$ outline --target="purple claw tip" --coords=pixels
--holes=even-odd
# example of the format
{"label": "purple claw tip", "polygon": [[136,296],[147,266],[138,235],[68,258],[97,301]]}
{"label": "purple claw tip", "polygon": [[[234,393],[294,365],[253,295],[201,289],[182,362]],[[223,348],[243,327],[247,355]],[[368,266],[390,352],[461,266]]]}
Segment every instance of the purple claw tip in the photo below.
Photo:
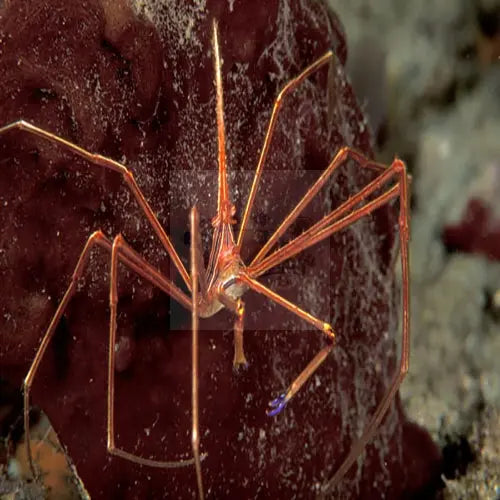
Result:
{"label": "purple claw tip", "polygon": [[274,407],[279,406],[285,398],[286,397],[285,393],[282,393],[282,394],[273,400],[269,403],[269,406]]}
{"label": "purple claw tip", "polygon": [[272,409],[266,412],[268,416],[274,416],[281,412],[286,405],[288,401],[286,399],[286,394],[284,393],[278,397],[270,402],[269,405]]}

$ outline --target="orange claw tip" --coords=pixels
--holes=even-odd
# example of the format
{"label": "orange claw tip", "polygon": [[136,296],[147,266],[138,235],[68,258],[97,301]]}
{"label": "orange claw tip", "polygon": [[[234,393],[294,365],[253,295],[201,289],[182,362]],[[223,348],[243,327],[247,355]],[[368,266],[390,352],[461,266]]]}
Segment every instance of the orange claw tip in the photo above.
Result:
{"label": "orange claw tip", "polygon": [[323,329],[324,333],[328,336],[333,340],[336,336],[334,331],[332,327],[329,323],[324,323],[323,325]]}

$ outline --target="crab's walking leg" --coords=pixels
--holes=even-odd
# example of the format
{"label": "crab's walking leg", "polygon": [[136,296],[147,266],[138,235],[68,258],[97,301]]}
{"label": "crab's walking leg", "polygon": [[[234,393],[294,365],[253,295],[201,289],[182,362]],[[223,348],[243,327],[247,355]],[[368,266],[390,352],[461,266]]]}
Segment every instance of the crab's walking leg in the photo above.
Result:
{"label": "crab's walking leg", "polygon": [[[324,492],[330,491],[340,480],[359,456],[367,443],[373,436],[387,410],[408,370],[409,362],[409,288],[408,255],[409,224],[408,207],[408,177],[404,163],[397,158],[388,169],[354,196],[349,199],[303,234],[282,247],[256,265],[247,269],[248,274],[253,277],[257,276],[357,221],[396,197],[400,198],[399,233],[401,249],[402,281],[402,297],[403,319],[401,356],[398,370],[394,376],[387,390],[360,438],[355,442],[347,456],[339,468],[325,486]],[[379,189],[394,177],[398,178],[396,184],[383,193],[354,211],[353,207]]]}
{"label": "crab's walking leg", "polygon": [[39,136],[51,142],[62,146],[93,164],[112,170],[121,174],[126,184],[131,191],[146,217],[152,226],[187,286],[190,289],[190,283],[189,276],[181,260],[172,244],[170,239],[161,225],[136,182],[131,171],[121,164],[111,159],[98,154],[94,154],[67,140],[22,120],[12,123],[0,128],[0,135],[12,130],[23,130],[35,135]]}
{"label": "crab's walking leg", "polygon": [[[125,451],[116,447],[114,436],[114,390],[115,384],[114,379],[115,371],[117,316],[118,294],[118,262],[119,256],[133,257],[135,253],[120,234],[114,238],[111,253],[110,296],[110,318],[108,372],[107,425],[107,449],[110,454],[120,457],[141,465],[160,468],[174,468],[192,465],[194,461],[193,459],[170,461],[163,461],[147,459]],[[151,281],[148,273],[144,273],[146,278]],[[191,304],[188,298],[188,308],[191,308]]]}
{"label": "crab's walking leg", "polygon": [[270,269],[346,227],[398,196],[400,191],[399,183],[389,189],[379,196],[357,209],[353,208],[392,179],[399,176],[404,172],[406,182],[406,168],[402,160],[396,159],[388,169],[382,174],[367,185],[355,195],[350,198],[306,231],[256,264],[247,268],[247,272],[253,277],[259,276]]}
{"label": "crab's walking leg", "polygon": [[325,334],[329,341],[327,345],[321,349],[300,374],[291,384],[286,392],[270,403],[271,409],[267,414],[273,416],[280,412],[295,394],[299,391],[302,386],[318,368],[323,362],[333,348],[336,336],[330,324],[322,321],[313,316],[268,288],[245,273],[241,273],[238,278],[242,282],[255,291],[267,297],[271,300],[284,307],[290,311],[311,324]]}
{"label": "crab's walking leg", "polygon": [[199,399],[198,395],[199,383],[198,360],[199,349],[198,345],[199,315],[198,307],[199,305],[199,295],[198,291],[199,273],[198,263],[202,259],[197,255],[199,248],[196,243],[199,237],[199,217],[196,207],[192,207],[190,214],[190,221],[191,241],[190,260],[192,287],[192,447],[195,464],[199,498],[203,500],[204,496],[200,456],[199,447],[200,443],[199,430]]}
{"label": "crab's walking leg", "polygon": [[243,241],[247,224],[252,210],[254,201],[258,188],[261,175],[265,160],[267,156],[279,111],[282,105],[284,97],[292,92],[299,86],[301,82],[325,65],[334,59],[334,55],[332,51],[328,51],[309,66],[301,73],[296,77],[288,82],[282,89],[275,100],[269,123],[264,141],[260,154],[253,181],[243,215],[237,241],[237,245],[241,248]]}
{"label": "crab's walking leg", "polygon": [[248,364],[244,351],[243,342],[244,321],[245,307],[244,302],[239,298],[236,300],[232,298],[223,290],[218,295],[218,299],[227,309],[232,311],[236,316],[234,328],[234,352],[233,367],[235,370],[242,366],[247,366]]}
{"label": "crab's walking leg", "polygon": [[363,433],[354,444],[341,465],[329,481],[324,486],[322,490],[326,493],[336,486],[362,452],[367,443],[371,440],[395,396],[409,368],[410,328],[409,275],[409,218],[408,205],[409,201],[408,176],[403,163],[402,168],[398,169],[399,177],[399,197],[400,201],[399,224],[400,254],[401,258],[402,278],[402,331],[401,354],[398,368],[384,396],[380,402],[374,414],[371,418]]}
{"label": "crab's walking leg", "polygon": [[293,209],[270,238],[257,254],[250,265],[255,265],[263,259],[269,252],[279,239],[307,206],[324,185],[338,167],[345,163],[349,159],[356,161],[361,167],[371,169],[379,173],[388,170],[386,166],[371,160],[350,147],[344,147],[339,150],[330,164],[324,171],[314,184],[306,193],[299,203]]}
{"label": "crab's walking leg", "polygon": [[[71,281],[49,324],[23,383],[24,403],[23,413],[27,454],[31,469],[35,474],[35,469],[32,457],[29,434],[29,408],[30,392],[34,379],[47,348],[53,336],[57,326],[68,304],[76,291],[78,282],[84,271],[92,248],[97,245],[111,252],[112,246],[111,242],[105,237],[101,231],[95,231],[88,239],[81,253],[72,275]],[[138,274],[160,288],[166,293],[170,295],[186,308],[191,309],[191,302],[188,297],[133,251],[125,255],[119,254],[119,259]]]}

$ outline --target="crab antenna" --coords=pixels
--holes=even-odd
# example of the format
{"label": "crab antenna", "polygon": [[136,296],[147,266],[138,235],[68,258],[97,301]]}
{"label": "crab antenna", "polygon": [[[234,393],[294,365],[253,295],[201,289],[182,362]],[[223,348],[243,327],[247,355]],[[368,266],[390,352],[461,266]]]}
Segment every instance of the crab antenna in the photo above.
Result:
{"label": "crab antenna", "polygon": [[223,111],[223,95],[221,71],[221,62],[219,50],[218,31],[217,21],[214,18],[213,25],[213,39],[214,61],[216,92],[216,114],[217,120],[218,142],[218,205],[217,214],[224,220],[231,214],[227,214],[229,207],[229,191],[227,179],[225,143],[225,129]]}

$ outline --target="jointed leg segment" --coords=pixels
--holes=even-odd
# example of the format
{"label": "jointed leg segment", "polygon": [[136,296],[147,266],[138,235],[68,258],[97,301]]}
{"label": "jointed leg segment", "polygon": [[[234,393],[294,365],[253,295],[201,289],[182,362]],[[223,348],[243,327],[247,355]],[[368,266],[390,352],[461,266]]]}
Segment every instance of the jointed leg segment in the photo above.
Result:
{"label": "jointed leg segment", "polygon": [[[96,231],[88,239],[81,253],[72,275],[71,281],[63,297],[56,310],[39,347],[23,384],[24,400],[24,408],[23,413],[27,454],[31,470],[35,473],[35,468],[32,455],[29,434],[29,403],[30,391],[36,374],[50,342],[54,335],[57,326],[77,288],[78,281],[82,276],[92,248],[97,245],[111,252],[113,257],[113,247],[117,246],[112,244],[101,231]],[[188,308],[192,307],[190,301],[175,285],[165,278],[132,249],[124,246],[119,253],[115,248],[114,256],[115,268],[118,259],[139,275],[161,289]],[[164,467],[189,465],[193,464],[193,460],[170,462],[159,462],[143,459],[114,448],[113,431],[113,413],[109,406],[109,401],[112,400],[113,388],[109,383],[113,381],[114,371],[111,378],[108,382],[108,421],[107,425],[108,441],[108,448],[111,453],[121,456],[137,463]],[[110,352],[110,365],[114,366],[114,340]],[[110,322],[116,324],[116,318],[112,316]],[[113,278],[111,280],[113,287]]]}
{"label": "jointed leg segment", "polygon": [[176,468],[191,465],[196,461],[192,459],[171,461],[161,461],[143,458],[120,449],[115,446],[114,433],[114,404],[115,352],[117,323],[118,285],[118,260],[120,255],[128,256],[133,255],[131,247],[125,241],[120,234],[114,238],[111,253],[110,294],[110,320],[109,343],[108,380],[107,419],[107,448],[109,453],[142,465],[160,468]]}
{"label": "jointed leg segment", "polygon": [[400,192],[399,182],[374,199],[357,209],[352,209],[358,204],[395,177],[401,178],[402,172],[406,176],[406,168],[400,160],[396,159],[389,168],[366,186],[302,234],[256,264],[249,266],[248,272],[252,277],[256,277],[279,264],[355,222],[398,196]]}
{"label": "jointed leg segment", "polygon": [[281,412],[286,405],[301,388],[308,379],[310,378],[323,362],[334,347],[334,338],[331,338],[329,343],[321,349],[296,378],[289,387],[286,392],[281,394],[280,396],[269,403],[271,410],[267,411],[268,416],[274,416]]}
{"label": "jointed leg segment", "polygon": [[12,130],[23,130],[43,138],[53,143],[61,146],[83,158],[93,164],[102,167],[112,170],[121,174],[125,182],[131,191],[145,215],[155,231],[166,250],[182,277],[187,287],[190,288],[190,281],[189,276],[183,264],[171,242],[136,182],[130,170],[121,164],[111,159],[98,154],[94,154],[67,140],[22,120],[12,123],[0,128],[0,135],[4,134]]}
{"label": "jointed leg segment", "polygon": [[322,321],[313,316],[244,273],[239,276],[239,280],[255,291],[267,297],[311,324],[325,334],[328,339],[328,344],[319,351],[306,367],[292,383],[286,392],[274,400],[270,402],[271,409],[268,413],[269,416],[273,416],[280,412],[303,385],[314,373],[324,361],[333,348],[336,336],[330,324]]}
{"label": "jointed leg segment", "polygon": [[[351,224],[397,197],[400,199],[399,231],[402,273],[402,294],[403,324],[401,354],[398,370],[360,438],[354,443],[341,465],[332,477],[323,487],[323,493],[329,492],[338,483],[362,452],[367,443],[371,440],[389,407],[409,367],[409,268],[408,245],[409,238],[408,191],[409,178],[404,163],[397,159],[383,172],[354,196],[350,198],[301,235],[277,250],[269,256],[264,256],[317,192],[326,179],[322,176],[289,215],[254,260],[247,270],[248,274],[241,277],[242,281],[255,290],[261,292],[308,321],[307,314],[299,313],[296,306],[280,298],[276,301],[276,294],[257,282],[253,278],[263,273]],[[278,413],[324,360],[332,348],[333,344],[322,349],[293,383],[287,392],[271,402],[272,409],[268,414],[273,415]],[[380,195],[356,209],[354,207],[395,178],[397,182]],[[380,165],[366,160],[358,153],[353,152],[352,156],[362,167],[370,165],[380,170]],[[341,156],[337,155],[329,168],[331,174],[336,167]]]}
{"label": "jointed leg segment", "polygon": [[199,318],[198,306],[199,304],[198,285],[200,273],[198,263],[202,260],[200,255],[197,255],[201,248],[196,243],[199,238],[199,217],[196,207],[193,207],[190,213],[190,227],[192,243],[190,253],[190,261],[192,285],[192,445],[196,474],[199,498],[203,500],[204,494],[199,447],[200,442],[199,433],[199,400],[198,402],[199,378],[198,370],[199,350],[198,342]]}
{"label": "jointed leg segment", "polygon": [[348,147],[344,147],[339,150],[330,164],[324,171],[314,184],[306,193],[299,203],[296,205],[261,249],[255,257],[250,265],[253,266],[260,262],[269,252],[279,239],[307,206],[321,189],[335,171],[349,159],[356,161],[360,167],[372,169],[379,174],[387,170],[387,167],[379,163],[373,161],[365,157],[355,150]]}
{"label": "jointed leg segment", "polygon": [[409,312],[410,308],[409,297],[409,222],[408,203],[409,199],[408,186],[408,175],[403,163],[399,162],[397,169],[399,179],[396,185],[400,200],[399,215],[399,233],[402,276],[402,331],[401,354],[398,369],[394,375],[385,394],[367,425],[363,433],[353,445],[341,465],[323,488],[323,492],[327,493],[335,487],[359,456],[368,442],[372,439],[397,392],[409,368],[410,319]]}
{"label": "jointed leg segment", "polygon": [[[342,148],[326,170],[286,218],[256,256],[240,279],[256,291],[279,303],[307,321],[309,316],[293,304],[282,298],[253,279],[288,259],[346,227],[397,197],[400,199],[400,212],[399,219],[402,273],[403,331],[402,350],[399,369],[392,379],[389,387],[362,435],[354,444],[339,468],[323,489],[325,493],[331,490],[340,480],[361,453],[366,444],[373,436],[396,393],[408,369],[409,355],[409,291],[408,250],[409,226],[408,205],[409,201],[408,186],[409,178],[404,164],[396,159],[388,170],[383,166],[368,159],[350,148]],[[266,257],[270,250],[323,186],[334,171],[348,158],[355,160],[360,166],[372,169],[380,175],[359,192],[350,198],[304,233]],[[282,90],[275,102],[267,132],[243,216],[237,243],[241,250],[247,223],[250,216],[262,171],[274,129],[277,116],[284,95],[292,90],[304,79],[333,58],[333,53],[329,52],[309,67]],[[324,360],[333,346],[333,342],[318,353],[290,387],[287,393],[272,401],[270,415],[277,414]],[[357,205],[394,178],[398,178],[396,184],[374,199],[365,203],[362,207],[355,209]]]}
{"label": "jointed leg segment", "polygon": [[321,57],[314,62],[295,78],[291,80],[285,85],[276,98],[271,115],[263,145],[261,151],[253,181],[243,215],[237,241],[237,245],[241,248],[243,241],[247,224],[252,210],[262,171],[276,124],[277,117],[282,105],[284,97],[292,93],[304,80],[324,66],[332,61],[335,57],[333,51],[328,51]]}
{"label": "jointed leg segment", "polygon": [[99,230],[89,237],[80,256],[72,276],[71,281],[61,301],[58,306],[33,360],[30,368],[24,380],[23,385],[24,405],[23,412],[26,450],[31,470],[35,474],[36,472],[31,451],[30,438],[29,413],[30,403],[29,403],[32,384],[46,350],[55,332],[57,326],[69,302],[76,291],[78,281],[82,275],[90,254],[92,247],[97,244],[109,249],[111,248],[111,244]]}

